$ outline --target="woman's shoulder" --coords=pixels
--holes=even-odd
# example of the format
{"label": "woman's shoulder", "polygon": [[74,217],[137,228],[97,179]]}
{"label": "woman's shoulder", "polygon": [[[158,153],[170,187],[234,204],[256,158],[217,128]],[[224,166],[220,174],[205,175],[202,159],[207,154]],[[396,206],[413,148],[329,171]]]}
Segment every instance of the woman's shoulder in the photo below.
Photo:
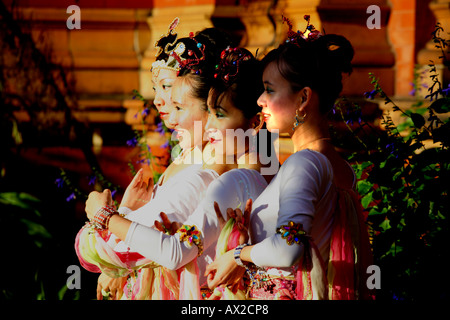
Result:
{"label": "woman's shoulder", "polygon": [[183,169],[166,181],[160,186],[161,190],[165,190],[168,192],[175,192],[178,188],[186,191],[190,189],[199,191],[205,189],[215,180],[220,176],[214,170],[206,169],[202,169],[202,166],[194,164]]}
{"label": "woman's shoulder", "polygon": [[310,171],[313,169],[317,170],[322,173],[322,176],[333,180],[334,184],[338,187],[344,189],[350,189],[354,186],[355,180],[354,172],[352,168],[340,155],[335,152],[324,153],[308,149],[304,149],[293,154],[287,159],[283,165],[286,164],[285,175],[293,174],[293,171]]}
{"label": "woman's shoulder", "polygon": [[267,185],[267,183],[263,176],[258,171],[251,169],[247,169],[241,168],[239,169],[233,169],[228,171],[224,173],[214,181],[212,182],[210,187],[207,191],[217,194],[222,194],[233,192],[241,193],[240,192],[241,189],[255,190],[260,190],[264,189]]}
{"label": "woman's shoulder", "polygon": [[279,171],[290,171],[286,169],[302,169],[302,168],[306,169],[312,166],[325,168],[326,169],[331,168],[331,163],[327,156],[322,153],[308,149],[304,149],[296,152],[289,156],[285,161],[281,167]]}
{"label": "woman's shoulder", "polygon": [[265,181],[265,180],[259,171],[252,169],[242,168],[238,168],[240,169],[233,169],[226,172],[221,175],[218,180],[222,181],[223,182],[227,181],[228,182],[234,181],[238,182],[239,181],[246,180],[246,182],[259,182],[263,180]]}

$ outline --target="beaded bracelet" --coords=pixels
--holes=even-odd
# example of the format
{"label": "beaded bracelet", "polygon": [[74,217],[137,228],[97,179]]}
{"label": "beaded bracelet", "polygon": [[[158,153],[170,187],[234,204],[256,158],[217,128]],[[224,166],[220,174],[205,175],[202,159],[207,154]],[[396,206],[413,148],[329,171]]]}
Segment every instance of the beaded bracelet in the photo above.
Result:
{"label": "beaded bracelet", "polygon": [[190,245],[195,244],[198,248],[198,256],[200,256],[203,252],[203,246],[201,238],[201,231],[197,230],[195,225],[190,226],[188,225],[184,225],[179,229],[178,229],[176,233],[180,235],[179,239],[181,240],[179,241],[187,241]]}
{"label": "beaded bracelet", "polygon": [[241,251],[244,247],[248,245],[249,244],[241,244],[235,248],[234,254],[234,258],[238,266],[239,266],[243,267],[247,269],[247,267],[245,266],[240,258]]}
{"label": "beaded bracelet", "polygon": [[108,228],[109,221],[112,215],[117,214],[119,213],[116,210],[113,206],[104,206],[98,210],[91,221],[96,229],[103,230]]}

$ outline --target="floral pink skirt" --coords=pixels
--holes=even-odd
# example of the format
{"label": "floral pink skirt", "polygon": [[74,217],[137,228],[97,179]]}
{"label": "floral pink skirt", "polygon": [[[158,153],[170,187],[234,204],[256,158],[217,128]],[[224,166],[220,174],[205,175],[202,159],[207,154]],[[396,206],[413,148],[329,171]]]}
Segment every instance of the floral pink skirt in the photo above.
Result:
{"label": "floral pink skirt", "polygon": [[254,283],[250,286],[248,294],[248,299],[271,300],[295,300],[296,298],[295,289],[296,291],[296,281],[278,277],[274,278],[270,277],[270,278],[265,277],[263,278],[255,279]]}

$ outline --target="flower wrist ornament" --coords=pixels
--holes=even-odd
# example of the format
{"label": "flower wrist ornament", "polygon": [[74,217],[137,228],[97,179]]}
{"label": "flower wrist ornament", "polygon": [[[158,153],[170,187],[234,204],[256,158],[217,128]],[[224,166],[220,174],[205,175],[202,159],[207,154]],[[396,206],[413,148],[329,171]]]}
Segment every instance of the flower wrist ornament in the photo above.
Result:
{"label": "flower wrist ornament", "polygon": [[294,243],[300,244],[304,242],[306,238],[308,238],[305,231],[303,229],[303,225],[300,223],[295,223],[292,221],[288,221],[290,222],[286,225],[282,225],[278,228],[277,229],[277,233],[281,234],[281,237],[286,240],[286,241],[288,245],[292,245]]}
{"label": "flower wrist ornament", "polygon": [[200,256],[203,252],[203,246],[201,238],[201,231],[197,230],[195,225],[190,226],[188,225],[184,225],[179,229],[175,232],[181,236],[179,238],[181,242],[185,241],[189,243],[192,247],[192,243],[198,247],[198,256]]}
{"label": "flower wrist ornament", "polygon": [[109,222],[110,219],[112,215],[119,214],[113,206],[104,206],[98,210],[91,221],[95,228],[99,230],[103,230],[108,228]]}

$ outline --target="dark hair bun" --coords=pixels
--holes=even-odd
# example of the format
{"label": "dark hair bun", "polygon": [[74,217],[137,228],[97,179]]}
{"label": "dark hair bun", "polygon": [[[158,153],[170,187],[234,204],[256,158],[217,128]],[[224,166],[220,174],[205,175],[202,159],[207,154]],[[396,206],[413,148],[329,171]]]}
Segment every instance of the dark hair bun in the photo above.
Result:
{"label": "dark hair bun", "polygon": [[352,72],[352,66],[351,62],[354,56],[354,51],[352,46],[350,42],[344,37],[339,35],[333,34],[327,34],[329,35],[324,35],[311,42],[311,44],[316,50],[319,57],[324,58],[324,63],[328,62],[329,67],[339,72],[350,73]]}

